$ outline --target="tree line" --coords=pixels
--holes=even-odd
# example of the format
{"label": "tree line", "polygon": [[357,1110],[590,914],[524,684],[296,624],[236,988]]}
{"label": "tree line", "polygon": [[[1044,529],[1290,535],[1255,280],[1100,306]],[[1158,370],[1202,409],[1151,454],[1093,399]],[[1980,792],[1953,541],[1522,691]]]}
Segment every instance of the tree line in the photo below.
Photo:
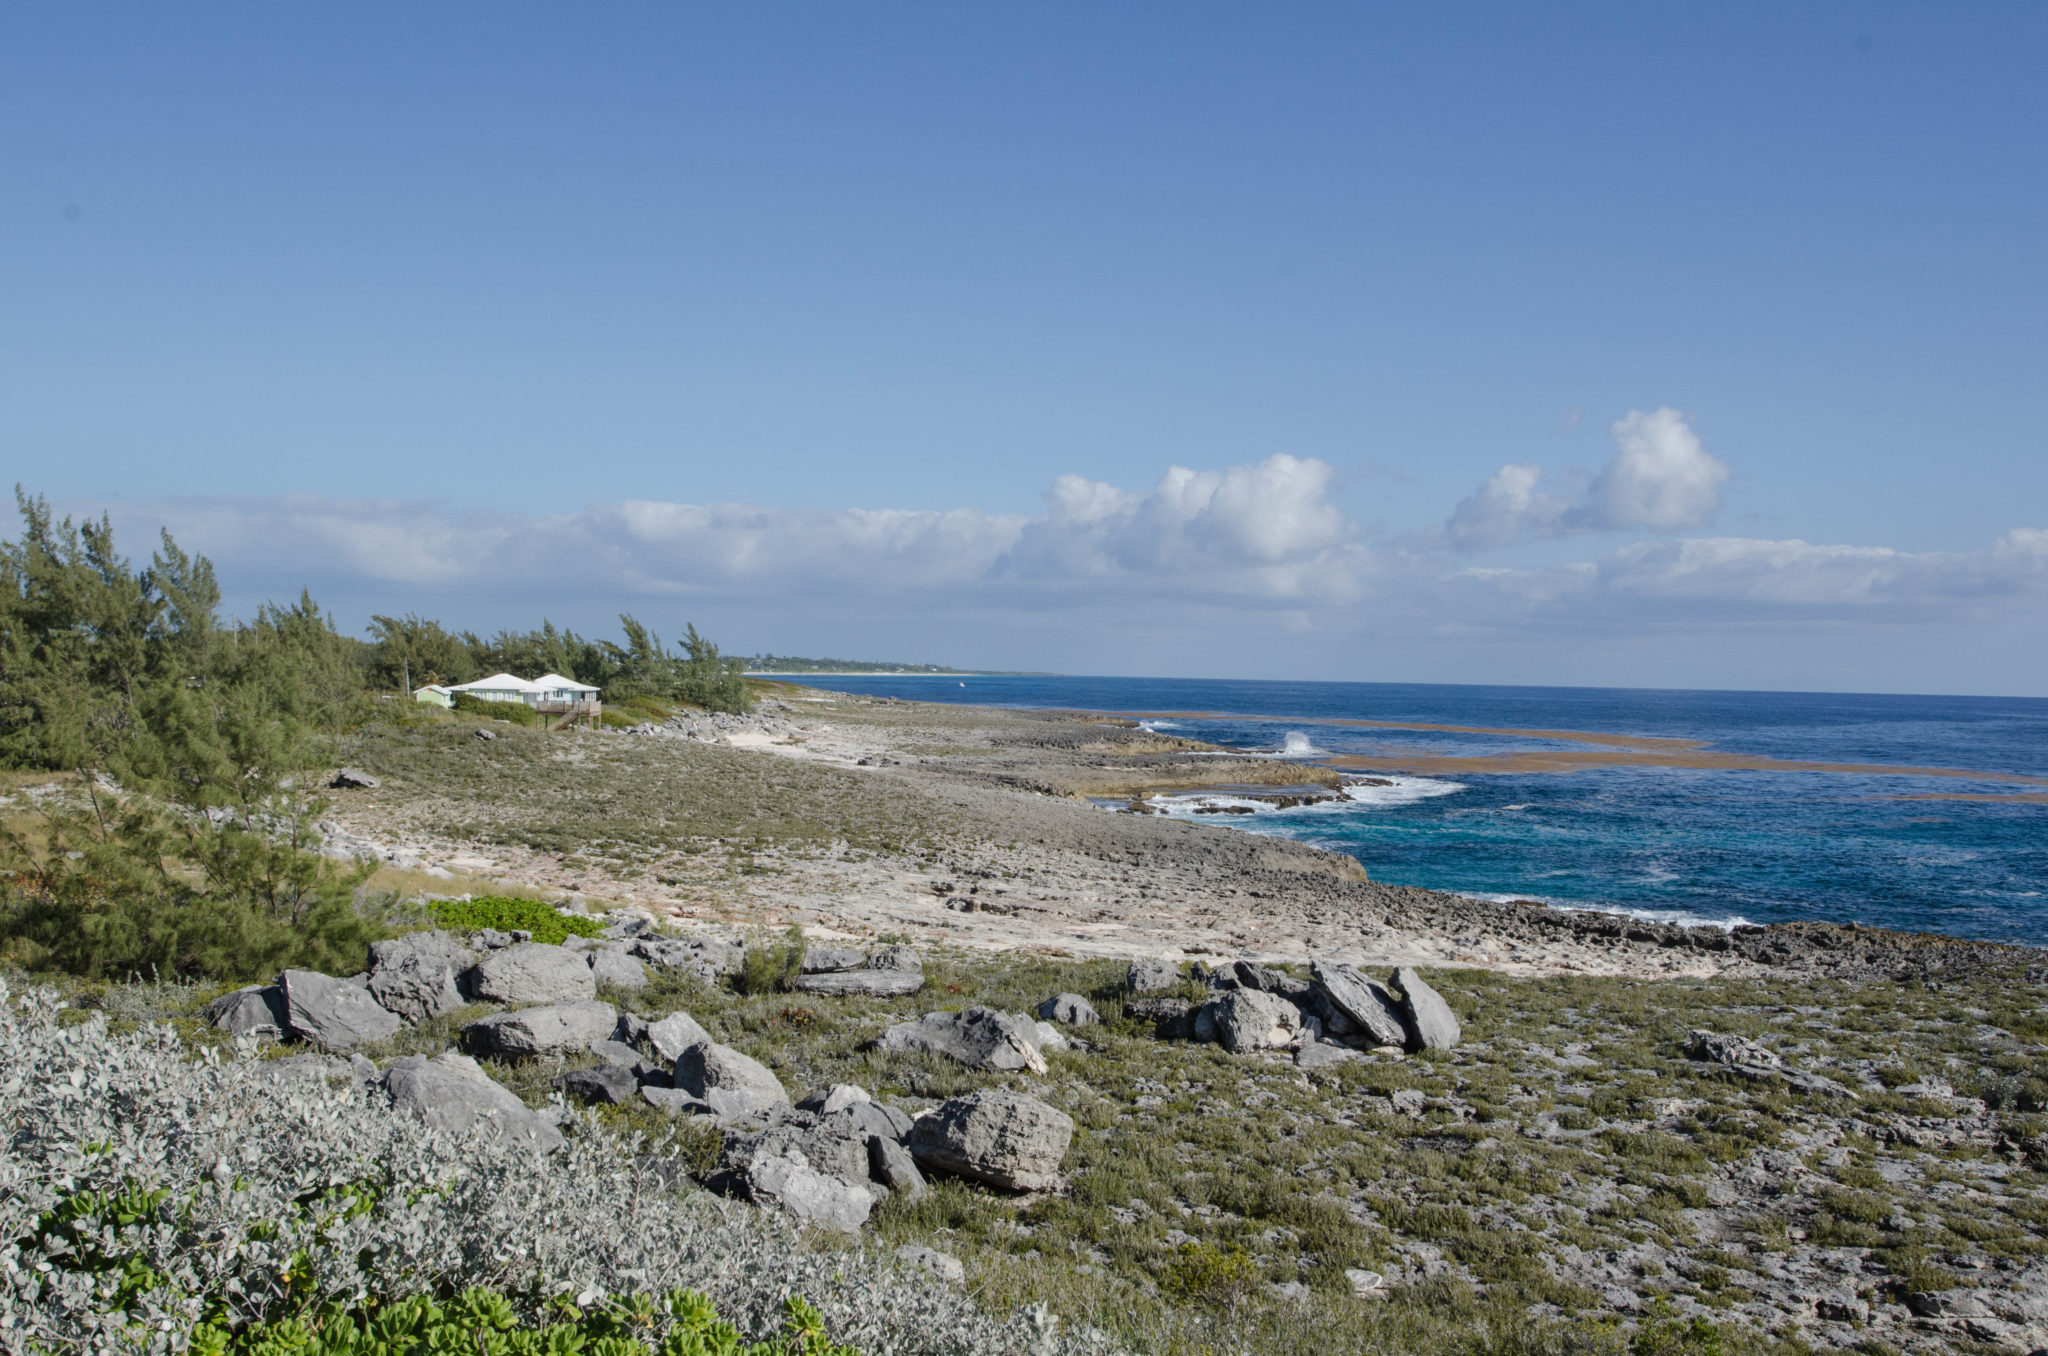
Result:
{"label": "tree line", "polygon": [[0,812],[0,961],[101,975],[150,966],[187,973],[262,973],[280,963],[358,965],[361,944],[383,926],[356,896],[366,873],[319,857],[313,819],[323,808],[309,774],[333,764],[342,735],[377,712],[376,698],[435,681],[459,682],[505,668],[531,678],[549,669],[599,687],[608,702],[644,698],[739,712],[752,704],[741,666],[689,626],[680,652],[627,615],[623,641],[591,640],[545,622],[537,632],[501,631],[487,641],[414,616],[376,618],[366,639],[344,635],[306,592],[291,604],[264,604],[250,620],[223,620],[215,567],[164,532],[147,566],[137,566],[117,550],[108,517],[74,523],[16,487],[21,533],[0,543],[0,770],[73,774],[61,795],[34,804],[18,775]]}

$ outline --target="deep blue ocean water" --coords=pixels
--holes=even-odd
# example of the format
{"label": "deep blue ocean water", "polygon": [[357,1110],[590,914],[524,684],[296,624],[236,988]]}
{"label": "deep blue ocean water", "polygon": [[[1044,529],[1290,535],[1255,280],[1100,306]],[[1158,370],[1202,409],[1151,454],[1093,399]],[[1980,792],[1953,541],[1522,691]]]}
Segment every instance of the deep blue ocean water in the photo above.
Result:
{"label": "deep blue ocean water", "polygon": [[[1357,856],[1377,881],[1717,923],[1821,919],[2048,946],[2048,803],[1899,799],[1931,793],[2048,792],[1988,779],[1796,771],[1716,771],[1669,767],[1599,767],[1574,772],[1399,776],[1390,787],[1359,787],[1347,803],[1229,817],[1231,827],[1300,839]],[[2048,777],[2048,699],[1063,677],[818,677],[799,680],[817,687],[930,701],[1123,712],[1208,711],[1228,717],[1151,722],[1223,746],[1306,757],[1391,751],[1466,755],[1590,746],[1515,736],[1350,728],[1306,723],[1316,717],[1606,733],[1701,740],[1720,752],[1798,760],[1950,768]]]}

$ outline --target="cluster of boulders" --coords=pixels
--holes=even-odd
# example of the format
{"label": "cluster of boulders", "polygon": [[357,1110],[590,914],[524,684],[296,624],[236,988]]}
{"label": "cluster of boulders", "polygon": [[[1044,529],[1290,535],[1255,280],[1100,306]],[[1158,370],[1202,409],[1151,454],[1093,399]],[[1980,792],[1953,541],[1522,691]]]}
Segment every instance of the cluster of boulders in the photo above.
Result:
{"label": "cluster of boulders", "polygon": [[[554,1079],[564,1094],[587,1103],[646,1104],[672,1116],[707,1116],[721,1131],[720,1151],[707,1185],[822,1226],[854,1232],[891,1193],[920,1194],[928,1171],[960,1177],[1012,1192],[1056,1187],[1075,1126],[1063,1112],[1025,1093],[994,1087],[909,1115],[853,1085],[835,1085],[794,1101],[772,1069],[714,1037],[686,1011],[645,1017],[597,999],[598,986],[629,992],[647,986],[649,965],[681,969],[709,981],[740,966],[739,943],[658,936],[645,918],[615,918],[603,936],[543,945],[526,934],[419,932],[373,944],[364,973],[342,978],[300,969],[225,996],[207,1010],[217,1027],[301,1039],[321,1052],[276,1062],[278,1077],[310,1072],[371,1085],[448,1134],[479,1132],[508,1137],[546,1153],[561,1144],[560,1106],[535,1111],[492,1078],[478,1059],[597,1058]],[[1410,968],[1397,969],[1385,985],[1346,965],[1315,963],[1310,982],[1249,961],[1194,969],[1203,997],[1188,996],[1189,976],[1167,961],[1143,961],[1129,967],[1125,1015],[1152,1022],[1160,1036],[1218,1043],[1233,1053],[1288,1049],[1309,1068],[1374,1048],[1445,1049],[1460,1040],[1460,1024],[1443,999]],[[1045,1074],[1047,1050],[1095,1048],[1059,1029],[1092,1027],[1101,1020],[1086,996],[1064,992],[1046,999],[1033,1015],[976,1006],[891,1024],[872,1043],[881,1052],[932,1055],[995,1074]],[[923,987],[922,964],[907,946],[809,948],[794,987],[813,994],[909,995]],[[353,1051],[470,1002],[504,1007],[462,1027],[463,1052],[408,1056],[379,1069]]]}
{"label": "cluster of boulders", "polygon": [[[775,1072],[745,1053],[716,1041],[688,1013],[674,1012],[655,1021],[627,1013],[606,1036],[583,1047],[605,1062],[596,1067],[571,1070],[555,1080],[565,1092],[590,1102],[643,1101],[671,1115],[712,1117],[722,1130],[720,1154],[707,1185],[816,1224],[851,1231],[861,1227],[874,1205],[894,1193],[916,1196],[925,1190],[924,1170],[939,1171],[1015,1192],[1055,1186],[1074,1129],[1070,1118],[1036,1098],[995,1088],[949,1100],[915,1118],[852,1085],[835,1085],[793,1102]],[[884,1049],[924,1048],[887,1042],[877,1042]]]}
{"label": "cluster of boulders", "polygon": [[628,991],[647,987],[649,965],[682,971],[709,983],[739,965],[742,945],[713,938],[677,939],[657,936],[645,918],[632,917],[610,924],[602,938],[570,937],[560,946],[535,942],[528,933],[484,930],[462,937],[443,931],[417,932],[371,944],[365,971],[343,978],[305,970],[286,970],[275,984],[250,986],[220,998],[206,1010],[209,1022],[233,1033],[293,1038],[333,1052],[388,1039],[400,1030],[472,1002],[524,1006],[526,1010],[498,1014],[466,1029],[472,1043],[487,1053],[530,1054],[582,1048],[599,1025],[608,1036],[617,1014],[595,998],[599,983]]}
{"label": "cluster of boulders", "polygon": [[[822,1226],[857,1231],[880,1199],[925,1191],[925,1171],[945,1173],[1015,1192],[1056,1186],[1074,1128],[1070,1117],[1034,1097],[996,1088],[952,1099],[913,1117],[852,1085],[835,1085],[794,1102],[772,1069],[714,1037],[686,1011],[651,1017],[621,1011],[596,996],[600,982],[628,991],[647,985],[646,965],[677,967],[710,980],[740,964],[740,944],[656,936],[643,918],[613,922],[604,938],[537,944],[527,934],[419,932],[373,944],[364,973],[346,977],[289,969],[273,984],[243,988],[212,1003],[206,1017],[224,1030],[301,1040],[316,1051],[270,1062],[269,1076],[343,1078],[374,1089],[448,1134],[485,1133],[549,1152],[561,1145],[561,1105],[534,1110],[492,1077],[481,1060],[597,1057],[597,1065],[567,1070],[553,1081],[566,1095],[588,1103],[645,1103],[669,1115],[712,1117],[723,1137],[709,1186]],[[940,1051],[982,1070],[1046,1070],[1041,1050],[1066,1044],[1054,1027],[1020,1015],[972,1009],[894,1028],[877,1043],[882,1049]],[[908,947],[875,950],[813,948],[804,956],[798,990],[828,994],[910,994],[923,986],[921,963]],[[464,1050],[399,1058],[382,1069],[355,1051],[469,1002],[505,1005],[460,1029]],[[1094,1020],[1085,1000],[1067,994],[1063,1020]]]}
{"label": "cluster of boulders", "polygon": [[1193,978],[1203,984],[1208,995],[1199,999],[1177,995],[1189,978],[1171,962],[1155,960],[1133,963],[1126,978],[1125,1016],[1152,1023],[1159,1037],[1217,1043],[1233,1053],[1292,1048],[1298,1065],[1314,1067],[1340,1062],[1362,1051],[1391,1048],[1407,1051],[1450,1049],[1462,1038],[1462,1026],[1444,999],[1411,967],[1397,967],[1387,983],[1370,978],[1351,965],[1315,961],[1309,981],[1245,960],[1213,968],[1199,965]]}

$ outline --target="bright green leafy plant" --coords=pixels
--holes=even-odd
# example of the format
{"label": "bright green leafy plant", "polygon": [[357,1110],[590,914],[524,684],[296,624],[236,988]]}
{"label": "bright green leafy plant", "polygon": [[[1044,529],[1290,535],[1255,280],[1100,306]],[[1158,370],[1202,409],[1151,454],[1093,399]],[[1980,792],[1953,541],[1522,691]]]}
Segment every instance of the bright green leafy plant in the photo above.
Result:
{"label": "bright green leafy plant", "polygon": [[483,896],[470,899],[434,901],[428,908],[433,920],[442,927],[459,932],[489,929],[505,932],[528,931],[536,942],[558,945],[572,935],[591,938],[602,935],[603,927],[591,919],[562,914],[552,906],[535,900],[504,896]]}

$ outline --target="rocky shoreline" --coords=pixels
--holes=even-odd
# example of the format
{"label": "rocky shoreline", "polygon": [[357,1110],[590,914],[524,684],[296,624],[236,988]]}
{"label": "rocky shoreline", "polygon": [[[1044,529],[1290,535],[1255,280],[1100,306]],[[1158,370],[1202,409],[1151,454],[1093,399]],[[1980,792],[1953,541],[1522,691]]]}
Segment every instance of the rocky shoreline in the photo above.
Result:
{"label": "rocky shoreline", "polygon": [[[1227,828],[1231,815],[1187,819],[1111,812],[1165,791],[1267,799],[1340,794],[1337,772],[1212,748],[1097,714],[933,705],[793,689],[752,716],[688,716],[622,733],[569,734],[548,745],[548,760],[519,774],[553,779],[522,788],[528,818],[581,814],[586,793],[618,798],[617,779],[724,787],[745,778],[773,780],[773,764],[799,764],[817,781],[795,796],[854,803],[903,823],[934,826],[915,850],[856,854],[823,842],[653,842],[628,855],[534,851],[530,829],[457,838],[448,828],[485,829],[498,810],[488,793],[417,783],[418,764],[389,763],[399,785],[340,795],[331,820],[330,851],[376,856],[460,888],[496,881],[648,909],[685,927],[730,922],[804,926],[855,941],[888,933],[1002,951],[1031,950],[1086,956],[1239,957],[1274,961],[1481,966],[1511,973],[1682,974],[1811,973],[1845,978],[1921,976],[2013,957],[2014,949],[1936,936],[1820,924],[1696,927],[1379,884],[1351,857]],[[487,772],[506,741],[462,751]],[[768,788],[753,818],[789,811]],[[661,816],[666,792],[648,791],[647,814]],[[772,886],[748,881],[746,872],[772,874]]]}
{"label": "rocky shoreline", "polygon": [[547,1164],[615,1159],[647,1192],[701,1186],[808,1229],[809,1247],[881,1252],[952,1294],[1112,1333],[1132,1349],[1407,1350],[1422,1331],[1478,1352],[1506,1331],[1534,1349],[1708,1353],[2031,1351],[2048,1341],[2048,967],[2037,952],[1853,927],[1692,928],[1381,885],[1349,858],[1203,821],[1117,811],[1178,768],[1206,795],[1315,795],[1295,765],[1202,749],[1087,714],[1006,712],[797,695],[754,716],[685,719],[638,733],[522,732],[430,715],[364,732],[324,830],[328,852],[377,861],[380,885],[442,895],[524,888],[559,904],[494,921],[561,932],[418,931],[372,945],[359,975],[295,972],[229,992],[82,987],[74,1000],[261,1063],[255,1082],[281,1098],[319,1095],[465,1143],[482,1137]]}

